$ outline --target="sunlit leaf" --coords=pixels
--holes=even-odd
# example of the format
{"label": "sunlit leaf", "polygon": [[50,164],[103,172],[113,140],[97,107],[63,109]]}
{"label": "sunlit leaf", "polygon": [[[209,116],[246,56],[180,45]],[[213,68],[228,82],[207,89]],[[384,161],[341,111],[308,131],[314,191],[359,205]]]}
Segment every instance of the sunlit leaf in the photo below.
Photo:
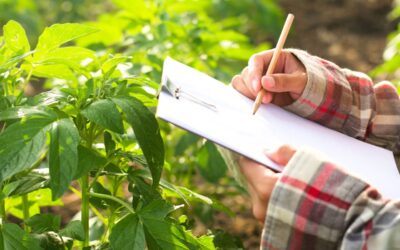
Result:
{"label": "sunlit leaf", "polygon": [[8,22],[7,23],[3,28],[4,37],[7,48],[8,48],[16,53],[16,54],[21,55],[30,51],[30,46],[24,28],[17,22],[12,20]]}
{"label": "sunlit leaf", "polygon": [[47,52],[75,39],[88,35],[97,31],[98,30],[93,27],[81,24],[71,23],[66,23],[64,24],[55,24],[51,26],[46,28],[40,36],[38,40],[38,43],[35,50],[36,50],[35,57],[40,57]]}

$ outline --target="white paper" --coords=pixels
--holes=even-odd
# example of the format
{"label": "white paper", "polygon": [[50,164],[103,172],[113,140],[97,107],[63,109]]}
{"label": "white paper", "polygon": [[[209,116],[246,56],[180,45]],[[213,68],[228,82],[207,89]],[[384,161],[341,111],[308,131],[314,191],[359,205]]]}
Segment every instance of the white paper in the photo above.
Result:
{"label": "white paper", "polygon": [[232,88],[192,68],[168,58],[164,61],[163,76],[163,86],[168,81],[179,88],[181,94],[178,100],[169,92],[164,90],[160,92],[157,111],[157,116],[184,129],[192,132],[278,171],[283,169],[266,157],[263,151],[274,149],[284,144],[289,144],[299,148],[311,148],[320,152],[330,160],[376,187],[385,197],[400,199],[400,177],[391,151],[365,143],[307,120],[271,104],[261,106],[256,114],[252,115],[253,101],[245,97]]}

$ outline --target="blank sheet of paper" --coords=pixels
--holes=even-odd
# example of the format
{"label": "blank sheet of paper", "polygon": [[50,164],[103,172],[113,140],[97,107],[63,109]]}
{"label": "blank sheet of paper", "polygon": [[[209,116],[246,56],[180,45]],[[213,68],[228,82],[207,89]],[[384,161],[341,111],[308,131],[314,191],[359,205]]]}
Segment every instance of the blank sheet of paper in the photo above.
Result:
{"label": "blank sheet of paper", "polygon": [[349,172],[358,176],[377,188],[386,197],[400,199],[400,176],[397,169],[392,152],[360,141],[307,120],[271,104],[261,106],[256,115],[252,114],[253,101],[242,95],[232,88],[192,68],[168,58],[164,62],[162,85],[169,84],[177,88],[172,90],[165,88],[160,92],[157,113],[158,117],[186,130],[190,131],[229,149],[265,165],[277,171],[282,171],[281,167],[270,160],[262,153],[267,149],[275,149],[284,144],[290,144],[298,148],[311,148],[322,153],[330,161],[344,168]]}

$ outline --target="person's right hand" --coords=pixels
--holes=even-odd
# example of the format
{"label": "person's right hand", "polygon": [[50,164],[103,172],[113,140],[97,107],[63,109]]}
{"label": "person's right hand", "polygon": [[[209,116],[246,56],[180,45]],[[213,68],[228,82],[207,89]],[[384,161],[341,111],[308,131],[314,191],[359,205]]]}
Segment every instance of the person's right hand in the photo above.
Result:
{"label": "person's right hand", "polygon": [[262,86],[267,91],[263,99],[263,103],[273,103],[280,106],[285,106],[291,104],[301,96],[307,82],[307,74],[304,66],[294,55],[289,52],[284,50],[282,51],[275,67],[274,74],[267,76],[265,74],[267,70],[273,54],[273,50],[268,50],[253,55],[249,60],[248,66],[243,69],[241,74],[233,77],[232,81],[232,85],[235,89],[251,99],[255,99]]}

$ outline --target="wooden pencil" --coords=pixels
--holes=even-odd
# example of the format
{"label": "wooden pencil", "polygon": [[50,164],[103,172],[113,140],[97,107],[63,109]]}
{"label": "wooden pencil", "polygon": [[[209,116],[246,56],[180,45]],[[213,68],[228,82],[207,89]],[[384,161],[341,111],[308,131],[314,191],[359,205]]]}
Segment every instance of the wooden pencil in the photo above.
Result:
{"label": "wooden pencil", "polygon": [[[275,67],[279,58],[280,54],[282,50],[287,37],[294,19],[294,15],[292,14],[288,14],[288,15],[279,38],[274,51],[273,54],[271,61],[267,70],[266,75],[270,75],[274,73]],[[261,89],[258,93],[253,107],[253,115],[256,113],[260,106],[262,102],[262,100],[266,92],[262,87]]]}

